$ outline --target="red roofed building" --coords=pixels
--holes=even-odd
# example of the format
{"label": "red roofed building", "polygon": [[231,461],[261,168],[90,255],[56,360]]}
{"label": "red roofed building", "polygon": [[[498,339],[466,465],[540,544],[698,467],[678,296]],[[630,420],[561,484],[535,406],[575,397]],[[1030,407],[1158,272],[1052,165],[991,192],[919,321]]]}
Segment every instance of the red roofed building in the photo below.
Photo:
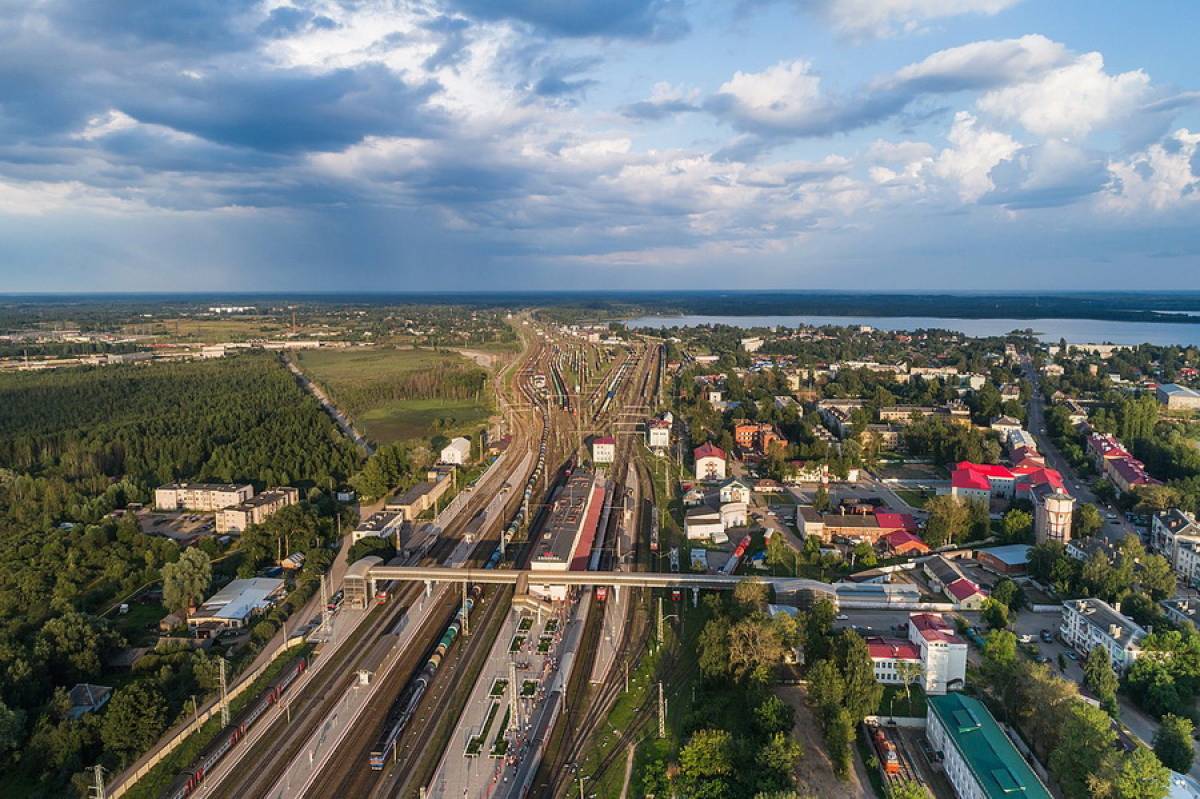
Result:
{"label": "red roofed building", "polygon": [[710,442],[706,443],[694,449],[695,475],[697,480],[708,481],[726,479],[726,452]]}
{"label": "red roofed building", "polygon": [[910,514],[888,511],[877,511],[875,515],[877,523],[881,531],[905,531],[911,533],[917,532],[919,528],[914,517]]}
{"label": "red roofed building", "polygon": [[954,627],[947,623],[940,613],[914,613],[909,615],[909,640],[920,648],[924,673],[924,686],[927,694],[943,694],[950,690],[959,690],[965,685],[967,650],[967,643],[955,634]]}
{"label": "red roofed building", "polygon": [[878,544],[886,553],[892,556],[902,556],[912,554],[923,554],[929,551],[929,547],[918,537],[912,533],[905,530],[898,530],[880,538]]}
{"label": "red roofed building", "polygon": [[956,603],[960,608],[969,610],[982,608],[984,601],[987,597],[977,584],[966,578],[962,578],[945,586],[945,592],[955,599]]}
{"label": "red roofed building", "polygon": [[[866,641],[874,669],[875,678],[879,683],[901,685],[907,680],[922,686],[928,694],[944,694],[948,691],[961,689],[965,685],[967,645],[939,613],[914,613],[909,616],[907,639],[871,637]],[[907,675],[901,672],[905,666],[910,670]]]}
{"label": "red roofed building", "polygon": [[922,669],[920,648],[906,640],[871,637],[866,640],[871,660],[874,666],[874,675],[877,683],[901,685],[904,681],[900,668],[902,662]]}

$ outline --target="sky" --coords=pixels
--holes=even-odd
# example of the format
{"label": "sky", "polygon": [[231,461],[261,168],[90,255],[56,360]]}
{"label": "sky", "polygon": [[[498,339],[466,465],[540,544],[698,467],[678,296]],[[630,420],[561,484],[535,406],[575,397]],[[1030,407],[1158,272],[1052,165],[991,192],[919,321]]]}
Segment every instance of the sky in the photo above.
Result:
{"label": "sky", "polygon": [[168,291],[812,288],[862,290],[1200,289],[1200,5],[1192,0],[723,0],[168,0],[0,0],[0,291]]}

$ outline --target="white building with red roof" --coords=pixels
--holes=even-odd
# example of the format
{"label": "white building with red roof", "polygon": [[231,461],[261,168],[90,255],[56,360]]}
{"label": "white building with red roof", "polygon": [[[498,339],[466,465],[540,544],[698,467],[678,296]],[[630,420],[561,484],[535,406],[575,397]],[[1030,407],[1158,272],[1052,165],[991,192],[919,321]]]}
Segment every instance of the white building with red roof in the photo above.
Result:
{"label": "white building with red roof", "polygon": [[927,694],[943,694],[949,691],[963,688],[965,683],[968,646],[965,641],[956,634],[953,625],[949,624],[940,613],[914,613],[909,615],[909,641],[919,647],[924,668],[924,687]]}
{"label": "white building with red roof", "polygon": [[942,694],[963,688],[966,675],[967,645],[941,615],[936,613],[914,613],[909,615],[907,639],[875,637],[867,638],[868,651],[874,666],[874,674],[877,681],[884,684],[903,685],[906,679],[905,666],[917,673],[917,677],[909,676],[910,682],[921,685],[927,694]]}
{"label": "white building with red roof", "polygon": [[696,479],[705,481],[724,480],[726,476],[726,452],[710,442],[706,443],[694,449],[695,473]]}
{"label": "white building with red roof", "polygon": [[611,436],[599,436],[592,439],[592,459],[594,464],[610,464],[614,462],[616,442],[615,438]]}

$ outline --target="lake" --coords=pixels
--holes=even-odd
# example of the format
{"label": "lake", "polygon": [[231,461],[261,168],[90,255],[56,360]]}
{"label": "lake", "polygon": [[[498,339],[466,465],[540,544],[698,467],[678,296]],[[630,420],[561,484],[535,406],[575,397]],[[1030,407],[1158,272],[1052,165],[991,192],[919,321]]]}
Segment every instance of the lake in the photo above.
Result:
{"label": "lake", "polygon": [[655,328],[717,324],[744,327],[786,327],[835,325],[844,326],[867,325],[877,329],[893,331],[926,328],[948,329],[974,337],[998,336],[1020,329],[1033,329],[1042,341],[1055,342],[1064,339],[1071,343],[1109,343],[1129,345],[1145,343],[1160,345],[1200,345],[1200,324],[1182,323],[1132,322],[1080,319],[967,319],[961,318],[786,315],[773,316],[684,315],[680,316],[645,316],[624,321],[630,328]]}

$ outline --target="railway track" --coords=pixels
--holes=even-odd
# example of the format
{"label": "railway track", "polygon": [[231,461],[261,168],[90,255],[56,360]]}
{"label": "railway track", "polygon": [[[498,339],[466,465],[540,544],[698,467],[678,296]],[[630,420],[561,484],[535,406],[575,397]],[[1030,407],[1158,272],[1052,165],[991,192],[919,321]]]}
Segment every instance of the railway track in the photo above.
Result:
{"label": "railway track", "polygon": [[[392,751],[393,762],[380,771],[367,768],[368,755],[388,717],[390,707],[399,700],[424,658],[412,651],[389,674],[379,696],[339,748],[309,795],[348,797],[416,795],[430,777],[462,711],[510,605],[514,588],[507,586],[486,589],[470,619],[472,634],[459,639],[451,646]],[[542,419],[542,442],[548,442],[557,413],[569,414],[569,404],[550,401],[534,384],[533,376],[546,367],[552,351],[543,344],[534,350],[528,362],[519,370],[514,386]],[[549,463],[568,460],[570,452],[559,452],[547,445],[542,474],[549,474]],[[436,618],[444,627],[459,603],[449,600]],[[505,519],[517,511],[524,497],[514,492],[512,501],[505,507]],[[531,529],[537,530],[545,516],[544,507],[533,517]],[[524,549],[521,558],[526,561],[530,551]],[[426,634],[419,640],[428,640],[431,636]],[[442,629],[434,623],[432,630]]]}
{"label": "railway track", "polygon": [[[609,713],[624,689],[623,671],[617,664],[630,664],[644,651],[649,638],[649,629],[631,597],[621,635],[609,672],[598,686],[592,688],[586,668],[573,672],[567,688],[567,708],[556,722],[530,796],[553,799],[564,794],[572,777],[569,766],[577,762],[597,733],[602,732]],[[597,418],[616,413],[626,405],[638,409],[652,403],[658,384],[658,347],[645,347],[640,354],[637,366],[627,375],[617,394],[617,408],[604,407]],[[597,657],[604,614],[610,612],[606,606],[601,613],[588,613],[580,649],[579,662],[586,663]],[[612,474],[625,476],[638,433],[630,431],[620,437]],[[640,506],[633,527],[633,561],[636,562],[644,521],[644,509]],[[654,496],[648,478],[641,466],[635,466],[641,496]]]}
{"label": "railway track", "polygon": [[[312,679],[289,703],[289,719],[278,719],[249,750],[237,753],[238,759],[227,774],[222,775],[214,795],[243,797],[262,796],[271,789],[301,751],[317,727],[327,718],[353,682],[357,668],[376,655],[399,619],[412,607],[422,588],[414,585],[401,588],[394,599],[385,606],[373,609]],[[477,491],[441,534],[422,563],[441,563],[451,554],[470,521],[485,508],[490,498],[486,491]],[[513,452],[508,473],[497,475],[502,483],[510,482],[520,460],[514,455],[522,446],[534,447],[536,440],[525,421],[518,416],[513,428]],[[499,529],[487,532],[472,552],[471,563],[476,565],[494,549],[500,534]],[[515,495],[508,507],[519,506],[519,495]],[[403,673],[403,668],[392,671]]]}

